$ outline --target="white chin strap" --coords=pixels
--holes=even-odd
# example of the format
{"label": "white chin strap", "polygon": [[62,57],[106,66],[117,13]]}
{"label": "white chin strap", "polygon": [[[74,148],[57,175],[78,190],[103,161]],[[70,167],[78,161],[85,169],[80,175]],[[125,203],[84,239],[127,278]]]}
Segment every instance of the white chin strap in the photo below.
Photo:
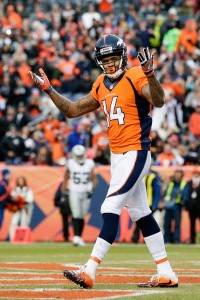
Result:
{"label": "white chin strap", "polygon": [[112,79],[117,79],[123,72],[124,74],[125,68],[124,70],[120,69],[115,72],[116,73],[111,74],[105,73],[106,76]]}

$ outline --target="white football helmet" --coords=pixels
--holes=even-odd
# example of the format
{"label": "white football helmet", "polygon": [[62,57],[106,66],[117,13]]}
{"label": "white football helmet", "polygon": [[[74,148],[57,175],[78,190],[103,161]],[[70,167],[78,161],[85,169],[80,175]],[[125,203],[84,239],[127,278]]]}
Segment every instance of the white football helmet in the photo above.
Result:
{"label": "white football helmet", "polygon": [[80,145],[75,145],[72,149],[72,154],[73,158],[80,164],[83,164],[85,162],[86,156],[86,150],[84,146]]}

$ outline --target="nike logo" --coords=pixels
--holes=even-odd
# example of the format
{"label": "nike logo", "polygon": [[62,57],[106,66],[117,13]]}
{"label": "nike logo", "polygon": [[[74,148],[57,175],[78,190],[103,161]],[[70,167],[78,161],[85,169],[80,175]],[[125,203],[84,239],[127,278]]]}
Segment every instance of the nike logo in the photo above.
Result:
{"label": "nike logo", "polygon": [[173,283],[172,282],[169,278],[169,282],[161,283],[158,284],[160,285],[164,285]]}

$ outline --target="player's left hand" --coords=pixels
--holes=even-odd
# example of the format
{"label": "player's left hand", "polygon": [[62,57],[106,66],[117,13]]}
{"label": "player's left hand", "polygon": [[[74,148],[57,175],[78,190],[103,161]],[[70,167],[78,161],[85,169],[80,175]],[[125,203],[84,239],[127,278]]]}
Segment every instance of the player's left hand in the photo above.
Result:
{"label": "player's left hand", "polygon": [[52,91],[52,87],[47,76],[41,67],[39,70],[41,76],[39,76],[34,73],[30,71],[29,72],[30,75],[33,80],[38,87],[44,91],[48,93]]}
{"label": "player's left hand", "polygon": [[139,51],[137,56],[139,61],[141,65],[141,67],[145,75],[149,76],[149,77],[153,75],[154,74],[153,63],[153,56],[155,55],[156,51],[153,51],[151,54],[149,48],[147,47],[148,48],[143,48],[143,53],[140,52]]}

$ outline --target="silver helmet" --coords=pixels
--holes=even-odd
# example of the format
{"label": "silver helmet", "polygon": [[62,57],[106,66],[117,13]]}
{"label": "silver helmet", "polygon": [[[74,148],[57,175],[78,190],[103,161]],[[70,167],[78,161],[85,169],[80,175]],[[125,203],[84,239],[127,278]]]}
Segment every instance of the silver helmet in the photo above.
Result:
{"label": "silver helmet", "polygon": [[72,149],[72,156],[79,164],[83,164],[85,162],[86,156],[86,150],[84,146],[82,145],[75,145]]}

